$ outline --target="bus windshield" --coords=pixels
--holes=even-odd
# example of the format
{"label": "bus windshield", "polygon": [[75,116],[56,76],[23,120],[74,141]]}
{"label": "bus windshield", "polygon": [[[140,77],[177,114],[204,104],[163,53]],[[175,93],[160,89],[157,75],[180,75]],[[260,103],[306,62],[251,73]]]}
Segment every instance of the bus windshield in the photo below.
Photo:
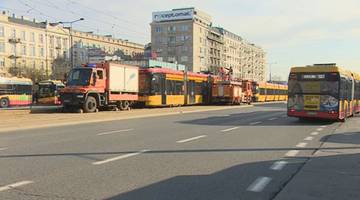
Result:
{"label": "bus windshield", "polygon": [[339,89],[340,77],[338,73],[291,73],[289,77],[288,86],[288,93],[289,97],[288,104],[289,109],[300,110],[328,111],[332,110],[336,110],[338,106],[339,96]]}
{"label": "bus windshield", "polygon": [[67,86],[88,86],[90,82],[91,74],[91,69],[82,68],[80,69],[75,69],[71,70],[71,71],[68,77],[67,82]]}

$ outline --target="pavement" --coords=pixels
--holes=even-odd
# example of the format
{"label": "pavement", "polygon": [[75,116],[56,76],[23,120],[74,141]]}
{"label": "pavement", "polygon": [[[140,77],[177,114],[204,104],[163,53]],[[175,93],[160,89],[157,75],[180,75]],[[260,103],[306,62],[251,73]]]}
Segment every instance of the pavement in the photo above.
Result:
{"label": "pavement", "polygon": [[339,128],[335,130],[333,134],[326,136],[320,140],[324,142],[321,146],[299,172],[291,180],[277,196],[274,200],[286,200],[290,199],[295,200],[333,200],[337,199],[356,200],[360,200],[360,117],[359,116],[350,119],[345,123],[341,124]]}
{"label": "pavement", "polygon": [[[359,118],[354,118],[345,123],[320,121],[301,121],[286,116],[286,105],[282,103],[260,104],[249,107],[234,107],[227,109],[207,110],[158,116],[97,122],[7,131],[0,133],[0,199],[40,200],[45,199],[109,199],[113,200],[132,199],[140,200],[225,199],[263,200],[272,199],[297,199],[289,196],[296,192],[296,182],[308,165],[312,163],[320,150],[324,152],[334,152],[357,149],[354,139],[339,137],[332,142],[341,146],[327,146],[332,137],[353,127],[356,133]],[[347,153],[334,160],[329,160],[326,166],[330,168],[339,159],[347,160],[351,166],[343,166],[343,172],[355,179],[343,179],[343,183],[351,183],[347,190],[340,188],[336,197],[341,197],[341,193],[354,197],[356,190],[348,190],[352,188],[359,188],[359,182],[356,177],[357,158],[352,154]],[[299,199],[307,199],[309,196],[302,196],[310,186],[303,185],[303,192],[298,191]],[[94,117],[101,116],[102,112],[88,115]],[[325,185],[320,192],[326,195]],[[323,183],[336,184],[336,181],[328,181]],[[87,115],[74,114],[80,118]],[[129,115],[133,112],[123,112]],[[347,125],[348,129],[341,131]],[[338,176],[335,180],[342,180]],[[346,171],[350,168],[354,171]],[[17,126],[21,127],[23,122]]]}

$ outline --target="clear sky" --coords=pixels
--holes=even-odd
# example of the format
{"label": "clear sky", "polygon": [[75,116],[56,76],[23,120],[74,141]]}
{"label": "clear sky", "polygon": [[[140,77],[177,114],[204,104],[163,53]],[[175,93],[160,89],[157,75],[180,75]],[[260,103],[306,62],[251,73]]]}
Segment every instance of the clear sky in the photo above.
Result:
{"label": "clear sky", "polygon": [[334,63],[360,73],[360,0],[199,0],[195,1],[187,0],[101,0],[0,0],[0,10],[8,10],[12,13],[42,20],[47,20],[52,22],[72,20],[84,17],[85,21],[80,22],[73,27],[84,31],[93,31],[100,34],[111,34],[117,37],[144,44],[150,42],[150,32],[151,12],[156,11],[169,10],[173,8],[194,7],[206,12],[212,16],[214,25],[223,27],[264,48],[267,53],[267,62],[272,63],[277,63],[272,65],[272,73],[286,79],[290,66],[299,66],[317,63]]}

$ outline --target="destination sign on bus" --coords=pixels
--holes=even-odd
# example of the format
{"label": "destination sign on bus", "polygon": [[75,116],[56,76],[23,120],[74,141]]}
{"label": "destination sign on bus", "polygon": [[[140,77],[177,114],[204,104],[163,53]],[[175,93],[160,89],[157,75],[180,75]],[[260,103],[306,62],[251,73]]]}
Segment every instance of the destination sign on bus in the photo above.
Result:
{"label": "destination sign on bus", "polygon": [[302,75],[302,78],[305,79],[325,79],[325,74],[306,74]]}

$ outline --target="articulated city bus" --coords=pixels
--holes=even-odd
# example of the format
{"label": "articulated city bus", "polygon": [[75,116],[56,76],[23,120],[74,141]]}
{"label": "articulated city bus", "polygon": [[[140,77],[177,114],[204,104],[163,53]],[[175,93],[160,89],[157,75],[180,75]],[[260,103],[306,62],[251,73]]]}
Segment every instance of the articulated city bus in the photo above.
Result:
{"label": "articulated city bus", "polygon": [[30,79],[22,78],[12,78],[0,77],[0,108],[6,108],[10,106],[27,106],[31,104],[32,102],[32,82]]}
{"label": "articulated city bus", "polygon": [[288,116],[303,118],[320,118],[345,121],[346,118],[352,116],[354,113],[359,111],[357,104],[359,101],[359,90],[360,90],[358,77],[356,78],[353,73],[336,66],[335,64],[315,64],[317,65],[302,67],[296,67],[292,68],[289,76],[288,87]]}
{"label": "articulated city bus", "polygon": [[[184,99],[184,73],[180,71],[162,68],[149,68],[140,70],[139,96],[139,100],[145,104],[145,106],[176,106],[185,104]],[[187,104],[200,104],[205,103],[209,101],[210,95],[211,85],[208,81],[208,75],[204,74],[199,74],[191,72],[187,72]]]}
{"label": "articulated city bus", "polygon": [[254,82],[253,87],[253,94],[254,92],[253,101],[255,102],[259,102],[278,101],[286,101],[287,99],[287,92],[288,88],[287,85],[277,84],[273,83],[261,82]]}
{"label": "articulated city bus", "polygon": [[38,92],[37,90],[38,96],[37,102],[38,104],[49,105],[57,105],[61,104],[58,94],[59,89],[64,88],[65,86],[61,81],[53,80],[47,80],[45,81],[40,81],[38,84]]}

